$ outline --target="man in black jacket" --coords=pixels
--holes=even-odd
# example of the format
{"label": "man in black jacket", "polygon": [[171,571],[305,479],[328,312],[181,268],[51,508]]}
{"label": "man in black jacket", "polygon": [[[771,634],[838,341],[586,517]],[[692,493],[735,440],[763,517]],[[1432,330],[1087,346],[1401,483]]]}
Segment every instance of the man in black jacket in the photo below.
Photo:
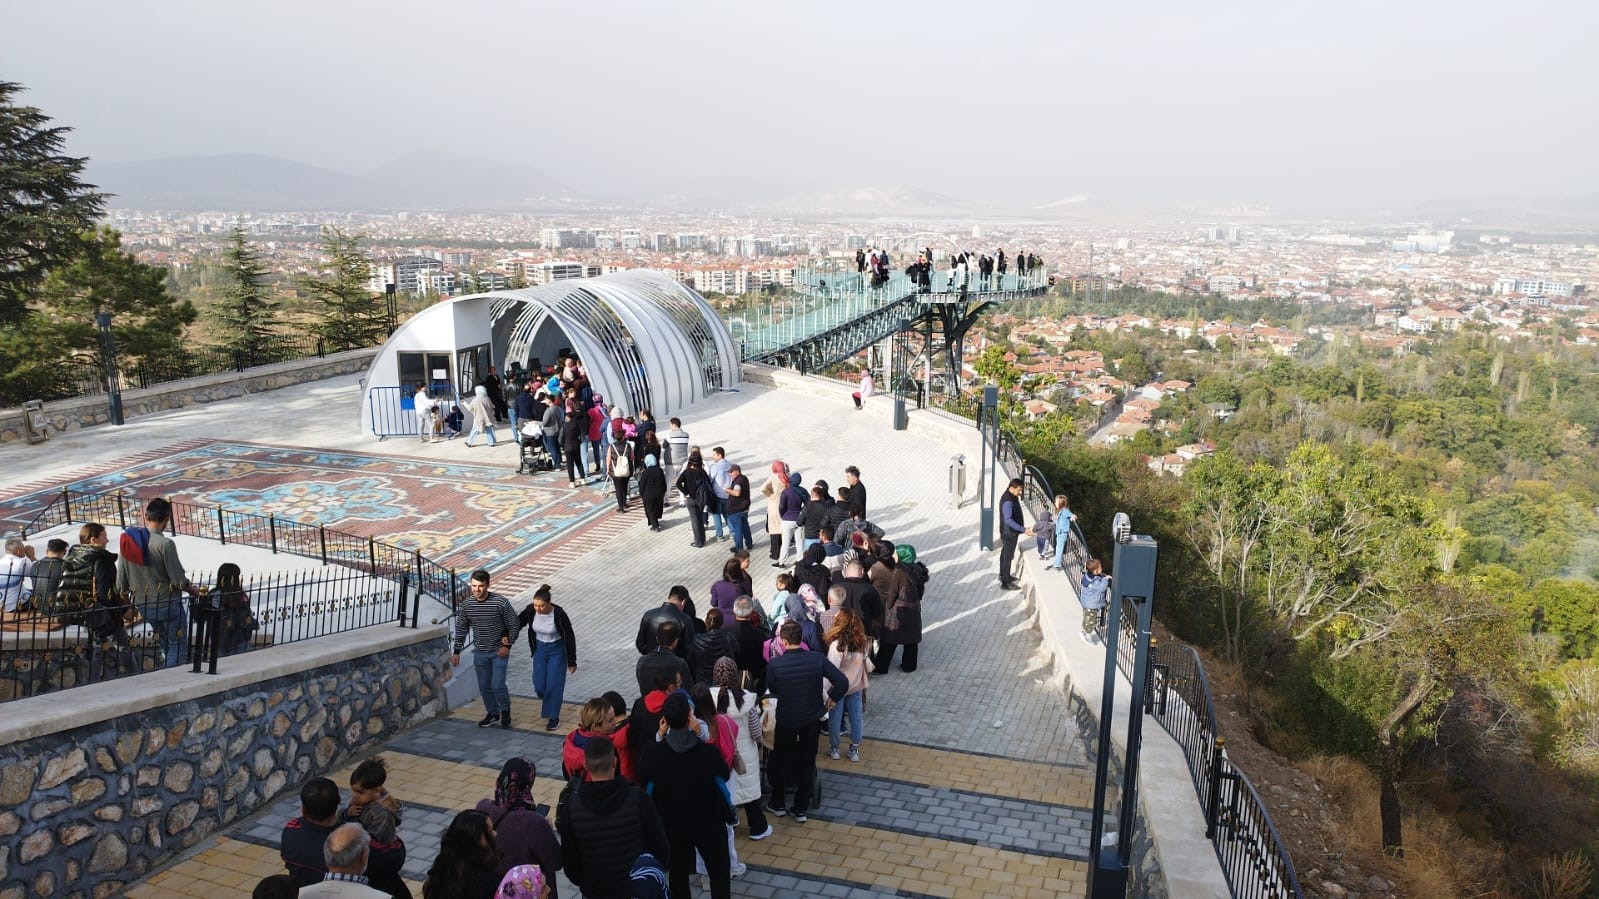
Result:
{"label": "man in black jacket", "polygon": [[301,790],[301,816],[291,820],[283,827],[280,837],[280,856],[290,877],[297,888],[321,882],[326,877],[327,867],[323,851],[327,837],[340,823],[338,816],[340,797],[339,789],[333,781],[324,777],[316,777],[307,782]]}
{"label": "man in black jacket", "polygon": [[635,673],[641,696],[652,688],[656,673],[665,670],[676,672],[685,688],[693,683],[693,675],[689,663],[677,655],[678,648],[686,641],[676,622],[668,620],[661,622],[656,632],[657,645],[655,651],[641,657],[636,665]]}
{"label": "man in black jacket", "polygon": [[763,646],[772,634],[755,619],[755,603],[750,597],[739,597],[734,604],[735,622],[731,625],[738,647],[735,659],[740,670],[747,673],[751,679],[751,688],[760,691],[764,685],[766,662],[762,653]]}
{"label": "man in black jacket", "polygon": [[[767,811],[780,817],[790,813],[799,824],[806,821],[815,779],[815,761],[822,716],[846,695],[849,686],[846,676],[821,653],[799,649],[803,639],[800,623],[789,619],[778,630],[786,652],[767,663],[767,690],[777,701],[775,738],[768,768],[772,791]],[[789,784],[796,786],[795,802],[791,809],[784,809],[782,804]],[[816,686],[825,678],[828,683],[828,696],[824,704]]]}
{"label": "man in black jacket", "polygon": [[860,472],[857,466],[851,465],[845,469],[848,498],[847,505],[859,507],[861,517],[866,518],[867,502],[867,493],[865,485],[860,479]]}
{"label": "man in black jacket", "polygon": [[696,850],[704,861],[713,899],[727,899],[731,896],[727,825],[731,810],[718,783],[731,774],[718,749],[700,740],[689,699],[680,693],[671,695],[664,704],[659,741],[652,739],[639,759],[639,774],[649,787],[666,829],[672,859],[668,867],[672,895],[690,897],[690,877],[694,873]]}
{"label": "man in black jacket", "polygon": [[[694,621],[684,609],[689,597],[687,588],[681,585],[671,586],[666,603],[645,612],[641,619],[634,646],[640,655],[652,653],[657,645],[656,636],[659,624],[667,619],[676,623],[680,634],[691,636],[694,632]],[[685,642],[676,649],[677,655],[687,661],[690,653]]]}
{"label": "man in black jacket", "polygon": [[880,636],[881,627],[886,611],[884,601],[866,575],[865,568],[859,560],[846,563],[842,568],[843,578],[835,583],[846,591],[846,603],[852,603],[861,616],[869,635],[875,637]]}
{"label": "man in black jacket", "polygon": [[650,852],[665,864],[670,860],[668,839],[654,803],[642,790],[617,777],[615,748],[610,740],[590,740],[584,750],[588,779],[571,778],[557,802],[556,827],[561,840],[564,869],[568,878],[588,899],[602,899],[630,895],[630,870],[642,852]]}

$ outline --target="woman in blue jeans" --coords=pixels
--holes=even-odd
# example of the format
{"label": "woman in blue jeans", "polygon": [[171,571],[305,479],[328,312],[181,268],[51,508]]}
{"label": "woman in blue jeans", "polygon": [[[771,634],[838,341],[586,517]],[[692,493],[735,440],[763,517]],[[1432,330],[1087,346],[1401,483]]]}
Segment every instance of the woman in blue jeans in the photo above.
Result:
{"label": "woman in blue jeans", "polygon": [[544,583],[535,593],[532,601],[519,615],[520,624],[528,628],[532,654],[532,679],[534,692],[542,701],[541,716],[547,719],[546,730],[553,731],[559,727],[559,717],[567,675],[576,672],[576,649],[574,632],[567,613],[552,601],[550,585]]}
{"label": "woman in blue jeans", "polygon": [[829,758],[838,760],[843,718],[847,714],[850,720],[850,742],[847,755],[852,762],[860,762],[859,748],[863,737],[863,700],[868,681],[867,664],[870,642],[862,620],[856,611],[847,605],[839,609],[832,626],[825,636],[828,660],[843,673],[848,681],[848,690],[843,699],[834,705],[828,715]]}

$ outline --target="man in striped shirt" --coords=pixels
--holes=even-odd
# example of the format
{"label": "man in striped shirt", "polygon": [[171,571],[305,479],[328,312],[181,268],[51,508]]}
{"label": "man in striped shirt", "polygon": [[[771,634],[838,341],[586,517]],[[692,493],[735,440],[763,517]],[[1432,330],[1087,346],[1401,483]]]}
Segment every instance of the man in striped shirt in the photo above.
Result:
{"label": "man in striped shirt", "polygon": [[451,666],[458,666],[469,629],[473,638],[475,670],[486,713],[477,726],[486,728],[497,721],[502,728],[510,728],[510,700],[506,680],[509,655],[520,629],[519,620],[510,603],[504,596],[489,591],[490,573],[480,568],[470,576],[470,598],[460,606],[456,618]]}

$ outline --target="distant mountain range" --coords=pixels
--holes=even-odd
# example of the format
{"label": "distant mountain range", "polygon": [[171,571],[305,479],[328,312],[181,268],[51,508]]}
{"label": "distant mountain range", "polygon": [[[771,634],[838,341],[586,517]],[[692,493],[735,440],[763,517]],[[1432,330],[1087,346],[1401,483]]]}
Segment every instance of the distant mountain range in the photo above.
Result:
{"label": "distant mountain range", "polygon": [[111,206],[127,208],[190,210],[356,211],[417,210],[501,210],[557,202],[572,195],[571,189],[532,166],[446,154],[420,152],[403,155],[362,174],[352,174],[260,154],[233,154],[171,158],[127,163],[89,162],[86,179],[113,195]]}
{"label": "distant mountain range", "polygon": [[[248,211],[541,211],[557,209],[656,208],[858,218],[970,219],[999,218],[1096,221],[1107,224],[1193,219],[1199,208],[1126,204],[1076,194],[1024,204],[982,202],[907,185],[897,187],[845,186],[779,176],[725,175],[687,180],[649,195],[611,196],[574,188],[531,165],[441,152],[411,152],[356,174],[259,154],[208,155],[122,163],[89,161],[87,179],[113,195],[111,205],[117,208]],[[1267,217],[1276,220],[1314,219],[1330,214],[1356,221],[1430,221],[1439,227],[1561,229],[1599,226],[1599,192],[1562,198],[1463,197],[1387,209],[1295,210]],[[1205,212],[1202,218],[1228,217]]]}

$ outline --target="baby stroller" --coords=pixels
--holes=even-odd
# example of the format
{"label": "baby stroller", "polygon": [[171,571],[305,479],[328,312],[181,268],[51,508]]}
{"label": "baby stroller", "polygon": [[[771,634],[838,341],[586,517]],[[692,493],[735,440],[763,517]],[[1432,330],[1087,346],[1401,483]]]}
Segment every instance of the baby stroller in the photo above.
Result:
{"label": "baby stroller", "polygon": [[[553,471],[555,467],[553,460],[543,445],[538,424],[533,421],[523,426],[524,430],[516,435],[519,448],[519,466],[516,474],[534,474],[540,471]],[[532,434],[526,433],[528,428],[532,428]]]}

